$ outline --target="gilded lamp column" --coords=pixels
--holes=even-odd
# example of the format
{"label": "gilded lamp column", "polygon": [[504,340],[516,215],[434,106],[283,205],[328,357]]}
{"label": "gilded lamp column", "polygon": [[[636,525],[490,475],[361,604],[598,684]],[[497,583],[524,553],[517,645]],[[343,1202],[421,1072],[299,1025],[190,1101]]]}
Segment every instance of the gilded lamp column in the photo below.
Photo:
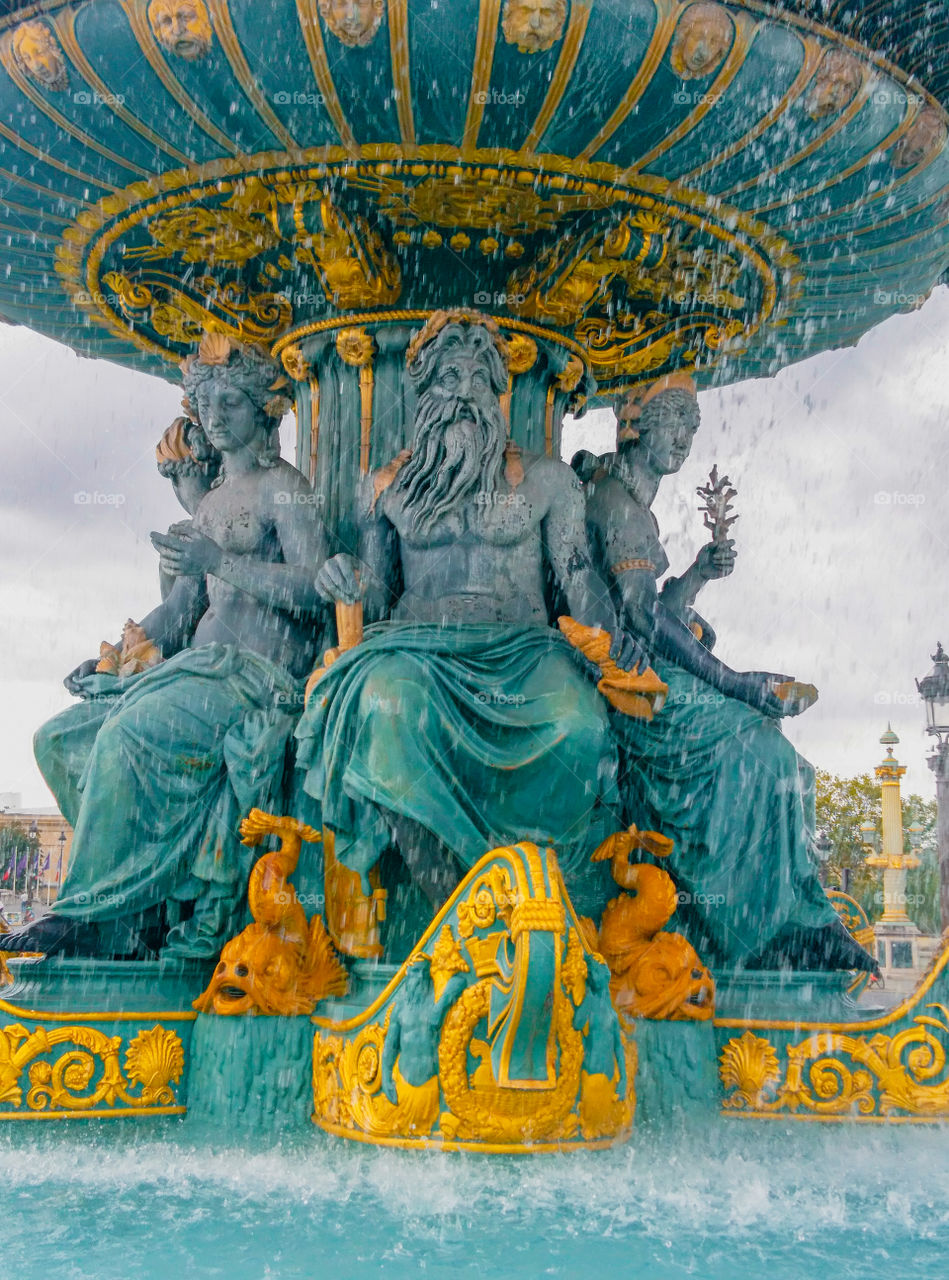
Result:
{"label": "gilded lamp column", "polygon": [[886,758],[874,769],[881,786],[881,826],[879,851],[870,847],[866,865],[883,870],[883,914],[874,926],[878,960],[886,973],[891,969],[907,971],[918,969],[918,929],[907,914],[906,880],[908,871],[920,866],[920,859],[913,854],[905,854],[901,797],[901,780],[907,769],[896,760],[893,749],[900,741],[890,725],[879,741],[887,748]]}

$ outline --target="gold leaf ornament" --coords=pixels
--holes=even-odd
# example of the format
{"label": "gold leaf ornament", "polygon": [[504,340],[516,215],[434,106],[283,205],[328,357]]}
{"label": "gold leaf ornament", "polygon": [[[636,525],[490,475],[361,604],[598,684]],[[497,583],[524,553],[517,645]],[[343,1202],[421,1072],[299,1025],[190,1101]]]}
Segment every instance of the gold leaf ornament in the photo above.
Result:
{"label": "gold leaf ornament", "polygon": [[361,367],[371,362],[375,347],[373,339],[364,328],[349,328],[341,331],[337,337],[336,344],[337,353],[346,364],[352,367]]}

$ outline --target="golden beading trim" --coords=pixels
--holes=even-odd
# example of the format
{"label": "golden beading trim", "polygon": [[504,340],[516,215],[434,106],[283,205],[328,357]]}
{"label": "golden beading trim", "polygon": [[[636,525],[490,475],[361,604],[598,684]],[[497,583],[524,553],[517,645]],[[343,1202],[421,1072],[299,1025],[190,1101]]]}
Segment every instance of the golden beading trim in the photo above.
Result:
{"label": "golden beading trim", "polygon": [[655,573],[655,564],[647,558],[628,558],[620,561],[610,566],[610,574],[617,576],[628,571],[639,570],[647,571],[651,573]]}
{"label": "golden beading trim", "polygon": [[[411,309],[356,313],[304,323],[286,332],[275,341],[270,353],[277,358],[287,345],[320,333],[373,323],[425,322],[441,309]],[[580,358],[586,367],[588,361],[587,354],[581,345],[557,331],[515,319],[484,313],[501,327],[549,340],[564,347]]]}

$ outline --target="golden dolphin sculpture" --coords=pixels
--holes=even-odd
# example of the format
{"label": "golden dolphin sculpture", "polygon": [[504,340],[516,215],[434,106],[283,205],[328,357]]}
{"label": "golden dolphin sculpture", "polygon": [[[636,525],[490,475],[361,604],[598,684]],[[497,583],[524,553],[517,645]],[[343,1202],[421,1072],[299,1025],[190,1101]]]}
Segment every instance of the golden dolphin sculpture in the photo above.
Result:
{"label": "golden dolphin sculpture", "polygon": [[248,903],[254,922],[226,944],[208,988],[192,1005],[197,1011],[231,1015],[253,1012],[269,1015],[310,1015],[318,1002],[327,996],[345,994],[348,981],[346,970],[339,961],[320,915],[315,914],[309,922],[288,877],[296,870],[302,842],[318,842],[321,834],[294,818],[273,816],[255,808],[240,824],[243,844],[257,847],[268,834],[280,836],[280,849],[262,855],[252,870],[248,887]]}

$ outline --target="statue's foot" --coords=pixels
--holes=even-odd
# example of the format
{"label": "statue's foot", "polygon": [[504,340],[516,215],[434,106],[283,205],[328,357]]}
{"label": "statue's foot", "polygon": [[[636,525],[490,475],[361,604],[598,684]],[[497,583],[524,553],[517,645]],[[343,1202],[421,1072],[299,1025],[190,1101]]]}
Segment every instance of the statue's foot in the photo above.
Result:
{"label": "statue's foot", "polygon": [[149,960],[157,958],[158,941],[153,930],[142,929],[135,923],[112,921],[102,927],[94,923],[83,922],[51,913],[28,925],[0,935],[0,950],[10,953],[41,953],[47,956],[57,955],[68,958],[95,957],[102,959]]}
{"label": "statue's foot", "polygon": [[0,949],[12,954],[27,953],[41,953],[47,955],[81,956],[97,954],[98,940],[98,931],[95,926],[53,914],[49,914],[34,922],[0,935]]}
{"label": "statue's foot", "polygon": [[854,939],[841,922],[835,922],[820,928],[795,928],[783,930],[755,960],[745,967],[756,969],[783,969],[814,971],[853,971],[870,972],[876,976],[880,974],[879,966],[872,956]]}

